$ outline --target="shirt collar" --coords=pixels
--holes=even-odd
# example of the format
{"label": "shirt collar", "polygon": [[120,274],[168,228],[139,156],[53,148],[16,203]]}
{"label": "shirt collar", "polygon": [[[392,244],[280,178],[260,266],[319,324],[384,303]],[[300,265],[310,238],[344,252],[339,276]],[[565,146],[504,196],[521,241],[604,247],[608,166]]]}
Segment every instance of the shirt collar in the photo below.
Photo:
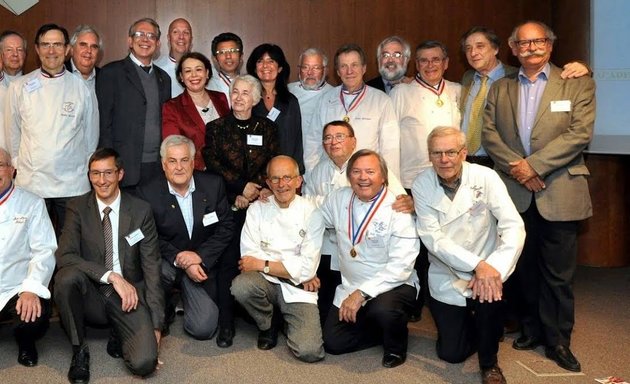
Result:
{"label": "shirt collar", "polygon": [[170,194],[181,197],[182,198],[187,198],[189,195],[195,191],[195,185],[194,178],[191,178],[189,185],[189,187],[185,195],[181,195],[172,187],[171,183],[167,181],[169,192]]}
{"label": "shirt collar", "polygon": [[[131,51],[129,55],[129,56],[132,61],[133,62],[137,65],[141,67],[145,67],[145,65],[137,58],[135,56]],[[151,67],[153,66],[153,61],[150,61],[152,62],[148,65]]]}
{"label": "shirt collar", "polygon": [[[536,75],[537,79],[548,80],[549,78],[551,68],[549,63],[547,63],[540,72]],[[521,66],[519,69],[518,76],[521,83],[530,82],[531,84],[531,82]]]}
{"label": "shirt collar", "polygon": [[120,210],[121,196],[121,191],[119,188],[118,193],[118,194],[116,198],[112,203],[108,205],[103,202],[97,197],[96,198],[97,203],[99,211],[100,212],[102,213],[104,208],[108,206],[110,207],[115,214],[119,214]]}
{"label": "shirt collar", "polygon": [[[498,64],[487,74],[488,78],[493,82],[504,77],[505,77],[505,68],[501,61],[497,61]],[[476,71],[474,77],[475,81],[480,81],[480,80],[483,75]]]}
{"label": "shirt collar", "polygon": [[[78,70],[72,58],[70,60],[72,71],[72,73],[76,74],[82,78],[84,78],[83,77],[82,73]],[[95,68],[93,68],[90,74],[86,80],[90,80],[94,78],[95,76]]]}

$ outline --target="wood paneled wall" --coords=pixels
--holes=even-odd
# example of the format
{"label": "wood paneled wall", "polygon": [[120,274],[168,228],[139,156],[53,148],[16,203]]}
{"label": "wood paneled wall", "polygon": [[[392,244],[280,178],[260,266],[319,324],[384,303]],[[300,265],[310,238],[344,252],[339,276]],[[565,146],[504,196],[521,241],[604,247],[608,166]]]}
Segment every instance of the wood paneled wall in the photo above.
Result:
{"label": "wood paneled wall", "polygon": [[[397,34],[408,40],[413,48],[424,39],[441,39],[450,49],[450,63],[446,78],[458,82],[466,68],[466,61],[459,48],[459,38],[464,31],[474,25],[492,26],[503,40],[499,55],[502,61],[515,64],[506,43],[513,26],[526,19],[537,19],[550,24],[559,37],[554,49],[553,59],[558,65],[577,59],[588,61],[590,38],[590,0],[271,0],[138,0],[131,2],[116,0],[70,0],[64,1],[40,0],[38,4],[19,17],[0,7],[0,29],[16,29],[28,38],[27,72],[37,66],[33,44],[35,31],[43,23],[54,22],[64,26],[71,32],[79,23],[91,24],[99,30],[104,41],[104,50],[101,65],[127,55],[126,39],[128,27],[133,21],[146,16],[155,18],[165,33],[171,20],[183,16],[193,25],[194,49],[209,55],[211,39],[220,32],[229,31],[237,33],[243,39],[246,55],[259,43],[272,42],[282,47],[291,66],[291,79],[296,79],[297,58],[302,49],[313,46],[323,49],[332,61],[335,50],[343,43],[354,42],[362,46],[368,55],[368,79],[377,74],[375,55],[376,46],[386,36]],[[630,227],[627,223],[630,210],[628,195],[629,166],[627,157],[590,155],[587,162],[593,176],[590,182],[595,216],[582,224],[580,236],[580,262],[591,265],[630,265]],[[336,85],[338,81],[331,64],[329,68],[329,80]],[[167,43],[163,36],[161,53],[168,53]],[[411,61],[409,74],[415,72]]]}

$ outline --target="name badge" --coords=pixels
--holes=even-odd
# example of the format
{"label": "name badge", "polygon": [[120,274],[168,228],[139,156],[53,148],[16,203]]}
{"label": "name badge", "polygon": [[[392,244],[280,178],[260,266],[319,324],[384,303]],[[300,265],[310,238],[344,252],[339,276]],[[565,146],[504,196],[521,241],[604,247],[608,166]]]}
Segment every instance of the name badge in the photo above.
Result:
{"label": "name badge", "polygon": [[126,241],[128,242],[129,246],[133,246],[134,245],[143,239],[144,239],[144,236],[140,228],[138,228],[125,237]]}
{"label": "name badge", "polygon": [[219,221],[216,212],[210,212],[212,213],[205,214],[202,221],[204,226],[207,226],[215,223]]}
{"label": "name badge", "polygon": [[247,145],[262,146],[263,144],[263,137],[262,135],[258,135],[248,134],[247,137]]}
{"label": "name badge", "polygon": [[42,86],[40,80],[37,78],[36,78],[29,81],[24,84],[25,90],[29,93],[31,93],[38,89],[40,89]]}
{"label": "name badge", "polygon": [[282,112],[274,107],[271,107],[273,108],[271,109],[266,117],[272,121],[276,122],[275,121],[280,114]]}
{"label": "name badge", "polygon": [[551,101],[551,106],[550,104],[551,112],[570,112],[571,110],[571,101],[569,100],[558,100],[554,101]]}

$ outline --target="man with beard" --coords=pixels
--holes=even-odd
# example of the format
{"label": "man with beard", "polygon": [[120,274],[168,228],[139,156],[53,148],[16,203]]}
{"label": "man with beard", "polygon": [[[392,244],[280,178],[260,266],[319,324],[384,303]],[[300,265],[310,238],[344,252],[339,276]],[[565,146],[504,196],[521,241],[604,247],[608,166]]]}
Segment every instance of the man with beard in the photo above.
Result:
{"label": "man with beard", "polygon": [[405,76],[410,56],[410,46],[403,38],[396,36],[390,36],[383,40],[379,45],[377,49],[377,58],[379,66],[379,70],[380,76],[374,78],[365,83],[368,85],[381,90],[389,94],[392,89],[396,84],[403,83],[410,83],[413,79],[409,77]]}
{"label": "man with beard", "polygon": [[[321,96],[333,87],[326,82],[327,69],[328,59],[322,51],[317,48],[309,48],[302,52],[299,58],[299,81],[288,84],[289,91],[296,96],[299,102],[302,120],[302,127],[303,143],[310,137],[314,138],[321,135],[321,131],[322,127],[314,127],[310,125],[311,120]],[[306,170],[306,176],[315,166],[320,157],[320,151],[315,151],[308,153],[305,151],[303,156]],[[320,147],[320,139],[312,145],[308,145],[304,144],[304,148],[311,148],[314,150]],[[308,132],[314,131],[312,135]]]}
{"label": "man with beard", "polygon": [[192,28],[189,22],[185,19],[181,18],[177,18],[170,23],[168,30],[167,38],[169,49],[168,55],[161,55],[154,63],[168,74],[171,79],[171,97],[175,97],[181,94],[184,89],[177,80],[176,73],[176,68],[179,61],[183,55],[191,51],[193,38],[192,33]]}

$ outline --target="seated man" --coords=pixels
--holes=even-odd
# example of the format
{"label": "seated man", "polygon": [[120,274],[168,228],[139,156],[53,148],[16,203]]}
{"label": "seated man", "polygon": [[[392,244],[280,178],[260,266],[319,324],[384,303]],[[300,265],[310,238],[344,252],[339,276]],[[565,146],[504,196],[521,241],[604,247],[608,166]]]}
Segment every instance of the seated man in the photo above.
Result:
{"label": "seated man", "polygon": [[274,320],[283,317],[287,324],[287,343],[292,353],[299,359],[306,362],[314,362],[323,359],[324,355],[321,327],[318,314],[316,289],[311,281],[315,275],[320,259],[320,251],[324,229],[321,215],[313,203],[295,194],[302,182],[297,162],[288,156],[276,156],[267,164],[267,183],[273,193],[268,202],[258,201],[249,206],[241,237],[241,259],[239,263],[240,274],[233,281],[231,290],[236,299],[254,319],[259,329],[258,348],[266,350],[276,347],[279,324]]}
{"label": "seated man", "polygon": [[414,181],[412,190],[417,216],[417,231],[428,250],[430,263],[428,278],[430,293],[430,309],[438,330],[437,351],[438,357],[451,363],[459,363],[478,350],[482,379],[482,383],[506,383],[505,379],[497,363],[498,344],[502,334],[501,304],[503,283],[513,271],[524,244],[525,234],[523,222],[510,197],[505,186],[495,171],[483,166],[466,162],[466,135],[455,127],[437,127],[429,135],[427,141],[432,168],[420,174]]}
{"label": "seated man", "polygon": [[175,304],[171,290],[176,286],[181,289],[184,312],[184,330],[196,339],[203,340],[211,338],[215,333],[217,326],[219,309],[216,303],[216,281],[219,258],[232,238],[233,222],[226,196],[224,182],[219,176],[198,172],[193,173],[195,153],[195,145],[190,139],[179,135],[170,135],[161,144],[160,153],[164,177],[160,177],[138,189],[139,196],[150,203],[155,219],[162,260],[162,282],[167,300],[167,323],[174,319]]}
{"label": "seated man", "polygon": [[112,335],[107,346],[107,352],[113,357],[123,357],[126,366],[134,375],[147,376],[155,370],[158,360],[158,350],[164,314],[163,290],[160,284],[160,268],[161,262],[154,220],[149,204],[121,190],[118,185],[125,175],[119,155],[114,149],[100,148],[93,153],[88,162],[88,174],[93,190],[68,202],[66,219],[56,256],[59,269],[55,277],[55,302],[58,308],[61,322],[73,347],[72,361],[68,374],[69,381],[73,383],[85,383],[89,381],[89,351],[85,339],[84,323],[112,326]]}
{"label": "seated man", "polygon": [[348,162],[346,173],[352,188],[344,187],[331,193],[321,207],[326,227],[334,227],[338,246],[338,259],[342,282],[336,289],[334,300],[324,327],[324,342],[327,353],[340,354],[372,347],[382,342],[384,349],[383,366],[390,368],[400,365],[406,360],[408,311],[412,308],[419,289],[418,277],[413,267],[419,248],[419,240],[415,231],[415,224],[411,214],[394,211],[392,207],[397,198],[388,188],[388,171],[384,159],[374,151],[363,149],[355,153]]}
{"label": "seated man", "polygon": [[48,287],[55,265],[54,252],[57,246],[54,230],[47,213],[43,199],[13,184],[12,180],[14,171],[9,154],[5,149],[0,147],[0,244],[0,315],[0,319],[11,318],[16,325],[14,334],[19,347],[18,362],[24,366],[31,367],[37,365],[38,359],[35,341],[43,336],[48,326],[51,306],[50,301],[51,294]]}

